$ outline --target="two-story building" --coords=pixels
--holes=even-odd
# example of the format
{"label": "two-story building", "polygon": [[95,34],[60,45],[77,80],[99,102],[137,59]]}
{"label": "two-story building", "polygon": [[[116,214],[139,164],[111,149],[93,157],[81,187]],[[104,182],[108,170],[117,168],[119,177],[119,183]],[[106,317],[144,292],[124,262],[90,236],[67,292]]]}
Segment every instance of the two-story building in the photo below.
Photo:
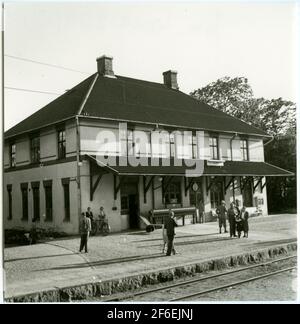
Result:
{"label": "two-story building", "polygon": [[203,103],[180,91],[177,82],[177,73],[171,70],[163,73],[163,83],[156,83],[114,75],[111,57],[103,56],[97,59],[97,72],[5,133],[4,154],[4,228],[30,228],[33,217],[38,221],[38,226],[72,234],[78,233],[80,215],[89,205],[97,216],[100,206],[104,206],[112,231],[118,231],[141,226],[138,215],[147,215],[151,209],[194,206],[204,209],[207,220],[223,198],[228,205],[232,200],[246,206],[253,213],[267,214],[266,177],[291,175],[291,173],[264,162],[264,145],[271,137],[258,129]]}

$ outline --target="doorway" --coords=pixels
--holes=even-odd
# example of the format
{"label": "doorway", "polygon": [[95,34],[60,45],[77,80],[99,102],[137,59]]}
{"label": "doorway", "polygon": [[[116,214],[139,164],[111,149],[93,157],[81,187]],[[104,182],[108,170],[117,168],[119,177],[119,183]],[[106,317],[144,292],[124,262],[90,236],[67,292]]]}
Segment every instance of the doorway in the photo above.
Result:
{"label": "doorway", "polygon": [[130,229],[138,229],[139,227],[139,214],[138,195],[136,194],[131,194],[129,195],[128,196],[128,201],[129,219],[129,223]]}
{"label": "doorway", "polygon": [[253,198],[252,183],[251,181],[247,181],[243,189],[243,205],[246,207],[253,207]]}
{"label": "doorway", "polygon": [[126,178],[122,184],[120,189],[121,195],[121,214],[123,215],[127,215],[128,222],[127,225],[130,229],[138,229],[139,227],[139,201],[138,186],[138,182],[139,178],[137,177],[129,176],[131,177],[126,177]]}
{"label": "doorway", "polygon": [[190,197],[190,205],[195,207],[197,208],[199,213],[199,217],[198,221],[199,223],[203,223],[204,221],[204,202],[202,186],[202,182],[198,181],[193,183],[190,190],[189,189]]}

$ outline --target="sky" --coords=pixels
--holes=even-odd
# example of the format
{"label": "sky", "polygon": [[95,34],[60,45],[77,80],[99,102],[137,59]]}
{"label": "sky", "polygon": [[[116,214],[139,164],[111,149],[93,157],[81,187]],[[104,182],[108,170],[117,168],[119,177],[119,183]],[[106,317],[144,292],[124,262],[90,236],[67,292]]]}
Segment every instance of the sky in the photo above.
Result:
{"label": "sky", "polygon": [[[113,56],[113,67],[115,74],[157,82],[163,82],[162,72],[171,69],[178,71],[178,83],[181,91],[188,93],[225,76],[234,77],[242,76],[247,77],[256,97],[275,98],[281,97],[287,100],[296,101],[296,7],[294,2],[208,2],[176,2],[172,3],[146,2],[135,3],[131,2],[51,3],[5,3],[5,48],[5,86],[9,87],[57,93],[53,94],[20,91],[9,89],[5,89],[4,129],[7,130],[45,105],[96,71],[96,58],[104,54]],[[82,72],[75,72],[15,59],[8,56],[14,56],[77,70]]]}

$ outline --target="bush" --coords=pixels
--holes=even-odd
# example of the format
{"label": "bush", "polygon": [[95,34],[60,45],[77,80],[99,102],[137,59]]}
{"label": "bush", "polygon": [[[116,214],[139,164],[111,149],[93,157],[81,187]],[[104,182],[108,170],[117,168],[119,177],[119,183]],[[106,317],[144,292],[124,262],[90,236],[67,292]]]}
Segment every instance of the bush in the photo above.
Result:
{"label": "bush", "polygon": [[[23,245],[27,245],[30,244],[31,240],[30,235],[30,230],[27,230],[15,228],[16,229],[6,229],[5,232],[5,244]],[[44,229],[38,228],[36,229],[37,241],[39,241],[40,242],[55,238],[62,238],[68,236],[67,234],[63,232],[59,232],[53,229]]]}

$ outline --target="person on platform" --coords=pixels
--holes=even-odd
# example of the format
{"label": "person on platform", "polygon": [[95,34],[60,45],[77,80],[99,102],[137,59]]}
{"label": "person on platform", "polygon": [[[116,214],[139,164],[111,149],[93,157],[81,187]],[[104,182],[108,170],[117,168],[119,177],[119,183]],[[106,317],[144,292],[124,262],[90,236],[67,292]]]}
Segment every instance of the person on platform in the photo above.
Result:
{"label": "person on platform", "polygon": [[91,222],[90,218],[87,217],[85,213],[81,213],[82,217],[80,223],[80,233],[81,237],[80,244],[79,252],[81,253],[82,250],[85,249],[85,253],[88,253],[88,242],[89,234],[91,231]]}
{"label": "person on platform", "polygon": [[177,227],[178,226],[174,218],[175,218],[174,212],[170,209],[169,214],[166,218],[164,222],[164,227],[166,231],[168,240],[167,243],[167,254],[165,255],[169,256],[172,254],[170,253],[176,254],[176,249],[175,251],[174,245],[175,227]]}
{"label": "person on platform", "polygon": [[236,218],[239,213],[238,208],[237,210],[236,206],[234,202],[232,202],[228,211],[228,218],[230,230],[230,237],[237,237],[236,232]]}
{"label": "person on platform", "polygon": [[248,223],[249,215],[248,211],[246,211],[246,207],[244,205],[241,210],[241,217],[243,224],[244,238],[248,238],[249,227]]}
{"label": "person on platform", "polygon": [[86,217],[90,218],[91,222],[93,221],[93,214],[91,210],[91,207],[88,207],[86,213]]}
{"label": "person on platform", "polygon": [[32,220],[32,224],[30,232],[30,244],[36,244],[37,242],[37,235],[36,220],[34,217]]}
{"label": "person on platform", "polygon": [[221,204],[217,209],[216,212],[218,216],[219,224],[219,232],[221,235],[222,231],[222,225],[224,228],[224,233],[227,233],[226,223],[227,211],[226,204],[224,200],[223,201],[222,199]]}
{"label": "person on platform", "polygon": [[204,205],[202,201],[200,201],[199,204],[198,208],[199,214],[199,223],[203,223],[204,221]]}
{"label": "person on platform", "polygon": [[102,231],[104,226],[107,224],[106,214],[104,210],[104,207],[102,206],[100,207],[99,218],[99,230]]}

